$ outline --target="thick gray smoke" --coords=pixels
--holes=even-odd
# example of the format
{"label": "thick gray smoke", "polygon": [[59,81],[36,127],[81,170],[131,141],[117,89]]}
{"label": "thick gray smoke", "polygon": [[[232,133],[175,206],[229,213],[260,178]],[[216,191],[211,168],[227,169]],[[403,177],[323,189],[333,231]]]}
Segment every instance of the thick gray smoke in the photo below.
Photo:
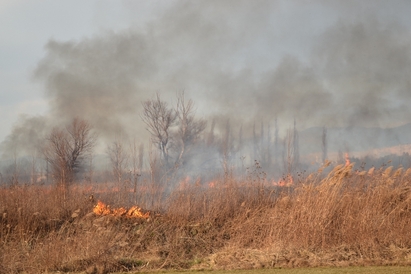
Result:
{"label": "thick gray smoke", "polygon": [[146,98],[156,90],[150,83],[155,82],[156,68],[157,64],[153,57],[155,53],[141,35],[134,33],[127,33],[117,34],[112,33],[78,42],[62,42],[50,41],[46,46],[47,54],[37,67],[35,77],[45,81],[47,95],[50,100],[52,116],[62,121],[76,117],[82,117],[94,125],[103,136],[109,136],[120,132],[124,129],[139,127],[140,123],[138,113],[142,99]]}
{"label": "thick gray smoke", "polygon": [[[139,137],[143,143],[148,137],[140,118],[142,101],[152,98],[156,92],[172,104],[176,93],[183,90],[197,104],[197,115],[208,120],[215,119],[217,128],[223,128],[229,119],[233,129],[244,125],[244,135],[251,135],[252,125],[261,121],[272,123],[276,117],[282,128],[290,127],[294,118],[302,129],[314,126],[373,126],[390,127],[407,123],[411,114],[411,39],[410,24],[398,21],[386,6],[387,1],[349,1],[310,1],[310,5],[303,1],[177,1],[146,26],[132,26],[124,31],[103,33],[77,41],[49,41],[46,45],[46,55],[39,63],[34,74],[36,79],[45,83],[46,96],[49,100],[53,124],[77,117],[85,118],[94,125],[102,138],[110,140],[120,133]],[[411,9],[410,1],[390,1],[391,8]],[[20,123],[12,134],[16,134]]]}
{"label": "thick gray smoke", "polygon": [[321,36],[321,42],[315,49],[313,65],[318,71],[318,77],[324,80],[327,88],[333,96],[333,102],[327,110],[326,114],[332,118],[332,123],[341,126],[397,126],[405,122],[409,122],[410,111],[408,107],[411,97],[411,84],[409,77],[411,70],[411,49],[410,30],[403,28],[397,24],[383,25],[374,18],[363,22],[348,24],[340,21]]}
{"label": "thick gray smoke", "polygon": [[41,152],[40,148],[50,129],[46,118],[39,116],[31,117],[25,116],[21,116],[14,126],[12,131],[0,145],[0,149],[2,152],[2,157],[6,159],[11,159],[23,156],[38,157]]}

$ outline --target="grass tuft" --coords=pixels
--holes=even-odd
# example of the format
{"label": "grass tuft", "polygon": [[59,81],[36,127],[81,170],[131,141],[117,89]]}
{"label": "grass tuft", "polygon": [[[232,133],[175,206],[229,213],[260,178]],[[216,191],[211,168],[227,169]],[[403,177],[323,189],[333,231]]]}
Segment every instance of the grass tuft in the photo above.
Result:
{"label": "grass tuft", "polygon": [[286,187],[272,186],[263,178],[240,180],[227,176],[210,184],[187,185],[174,191],[163,200],[159,212],[153,212],[148,219],[123,217],[113,215],[99,216],[92,212],[95,205],[89,198],[89,194],[81,191],[81,187],[72,188],[63,202],[59,198],[58,189],[44,186],[17,186],[0,188],[0,272],[11,273],[60,271],[64,272],[83,271],[87,273],[107,273],[117,271],[140,271],[164,269],[241,269],[283,267],[373,265],[409,265],[411,261],[411,196],[410,168],[403,172],[402,168],[395,170],[391,167],[358,172],[353,170],[354,164],[335,166],[328,174],[322,174],[324,168]]}

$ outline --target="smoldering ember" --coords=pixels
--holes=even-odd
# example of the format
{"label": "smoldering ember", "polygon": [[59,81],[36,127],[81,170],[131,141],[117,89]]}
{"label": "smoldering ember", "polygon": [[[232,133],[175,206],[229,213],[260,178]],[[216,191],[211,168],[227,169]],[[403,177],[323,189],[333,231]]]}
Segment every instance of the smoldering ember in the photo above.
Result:
{"label": "smoldering ember", "polygon": [[[89,4],[63,1],[66,10],[79,11],[79,24],[55,23],[65,16],[60,9],[47,2],[43,3],[48,26],[32,23],[42,40],[30,44],[17,25],[28,24],[18,13],[34,16],[36,9],[29,3],[8,3],[3,8],[15,17],[0,16],[8,37],[0,45],[8,57],[0,67],[9,77],[0,76],[7,94],[2,96],[0,114],[8,120],[0,134],[4,138],[0,144],[0,273],[83,271],[90,273],[168,269],[216,269],[369,265],[409,265],[411,256],[410,226],[411,176],[411,25],[409,1],[267,1],[156,1],[93,2]],[[31,62],[22,68],[24,53]]]}

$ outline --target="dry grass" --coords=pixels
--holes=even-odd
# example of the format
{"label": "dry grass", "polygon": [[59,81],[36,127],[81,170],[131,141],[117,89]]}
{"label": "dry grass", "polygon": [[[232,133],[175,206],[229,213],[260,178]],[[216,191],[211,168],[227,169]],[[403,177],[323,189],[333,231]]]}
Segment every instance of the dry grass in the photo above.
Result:
{"label": "dry grass", "polygon": [[194,184],[173,192],[163,204],[161,214],[152,213],[150,220],[128,219],[110,216],[99,217],[91,213],[93,205],[88,199],[87,193],[72,190],[63,201],[57,189],[31,186],[0,189],[0,272],[6,273],[60,271],[85,271],[89,273],[104,273],[112,271],[167,269],[221,269],[277,267],[367,265],[408,265],[411,261],[411,170],[377,169],[370,172],[353,171],[353,165],[336,167],[328,174],[317,173],[300,180],[291,187],[271,187],[261,178],[240,181],[230,178],[215,182],[213,188]]}

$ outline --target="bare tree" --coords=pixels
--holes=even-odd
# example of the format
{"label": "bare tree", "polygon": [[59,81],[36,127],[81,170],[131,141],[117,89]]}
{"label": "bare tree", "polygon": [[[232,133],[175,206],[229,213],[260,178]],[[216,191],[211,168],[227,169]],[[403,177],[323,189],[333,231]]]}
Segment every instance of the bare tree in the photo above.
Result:
{"label": "bare tree", "polygon": [[264,162],[266,161],[265,152],[265,139],[264,128],[264,124],[263,120],[261,120],[260,131],[259,141],[260,155],[260,160]]}
{"label": "bare tree", "polygon": [[150,149],[148,153],[149,171],[150,175],[150,179],[149,190],[150,194],[149,199],[151,199],[151,208],[159,207],[162,195],[163,185],[163,181],[162,179],[163,175],[160,169],[160,167],[158,159],[157,152],[152,149],[151,150],[152,144],[150,144]]}
{"label": "bare tree", "polygon": [[107,151],[110,161],[112,165],[112,170],[114,177],[115,177],[118,189],[118,198],[120,202],[122,198],[123,197],[121,197],[123,189],[123,176],[125,167],[127,164],[127,156],[122,144],[120,141],[117,140],[107,147]]}
{"label": "bare tree", "polygon": [[13,184],[11,185],[18,185],[19,179],[19,166],[18,161],[17,150],[15,146],[14,148],[13,154],[14,166],[13,170],[14,169],[11,183]]}
{"label": "bare tree", "polygon": [[268,125],[267,134],[266,149],[265,147],[266,152],[267,166],[269,168],[271,168],[272,164],[272,143],[271,138],[272,140],[271,133],[271,127],[269,123]]}
{"label": "bare tree", "polygon": [[293,130],[289,129],[287,131],[286,136],[284,140],[283,151],[283,162],[284,170],[288,176],[292,176],[295,171],[299,168],[299,137],[298,132],[296,126],[296,122],[294,119],[294,126]]}
{"label": "bare tree", "polygon": [[135,138],[131,144],[130,143],[131,156],[131,160],[132,168],[131,172],[132,178],[131,178],[133,185],[133,190],[135,197],[135,202],[137,198],[137,190],[139,178],[142,174],[143,163],[144,155],[144,145],[142,144],[137,148],[136,142]]}
{"label": "bare tree", "polygon": [[244,145],[243,134],[243,125],[241,125],[239,130],[238,141],[238,145],[237,150],[240,151],[242,150]]}
{"label": "bare tree", "polygon": [[294,135],[294,131],[288,128],[286,137],[284,139],[283,158],[284,170],[287,175],[291,175],[294,171],[295,167],[295,156]]}
{"label": "bare tree", "polygon": [[280,151],[279,146],[279,131],[278,127],[277,118],[275,118],[275,123],[274,128],[275,126],[274,133],[274,161],[277,166],[278,163],[278,156]]}
{"label": "bare tree", "polygon": [[227,120],[224,134],[222,138],[221,149],[222,158],[223,162],[222,162],[224,173],[227,179],[230,173],[230,161],[231,157],[230,153],[233,153],[232,140],[231,125],[229,120]]}
{"label": "bare tree", "polygon": [[91,152],[90,155],[87,168],[87,174],[85,176],[85,181],[90,184],[92,183],[94,174],[94,168],[93,159],[93,155]]}
{"label": "bare tree", "polygon": [[168,107],[167,103],[162,100],[158,93],[155,99],[150,100],[143,102],[143,112],[141,116],[142,120],[146,125],[148,130],[151,135],[151,139],[152,143],[156,145],[161,152],[162,157],[168,167],[169,161],[169,150],[170,140],[171,134],[170,129],[173,125],[177,117],[175,111],[171,108]]}
{"label": "bare tree", "polygon": [[30,183],[33,184],[37,182],[37,168],[36,157],[33,153],[30,158],[31,158],[31,166],[30,179]]}
{"label": "bare tree", "polygon": [[214,137],[215,139],[214,132],[215,124],[215,120],[213,117],[211,124],[210,130],[208,134],[207,133],[206,145],[209,146],[213,145],[214,143]]}
{"label": "bare tree", "polygon": [[299,134],[296,125],[296,119],[294,119],[293,137],[293,141],[294,159],[294,164],[296,168],[298,168],[300,164],[299,144]]}
{"label": "bare tree", "polygon": [[254,155],[253,156],[254,160],[256,160],[260,158],[260,154],[259,145],[257,139],[258,139],[256,131],[256,126],[254,121],[253,126],[253,151]]}
{"label": "bare tree", "polygon": [[73,181],[75,173],[78,171],[81,166],[81,159],[89,152],[93,149],[95,142],[95,134],[93,134],[91,125],[87,122],[76,117],[66,128],[54,128],[46,140],[46,144],[43,151],[45,158],[51,169],[54,178],[66,191],[69,184]]}
{"label": "bare tree", "polygon": [[271,133],[270,124],[268,124],[267,129],[266,131],[264,128],[264,124],[262,120],[261,123],[261,127],[260,134],[259,139],[260,137],[259,144],[259,159],[260,163],[263,168],[267,169],[271,167],[272,158],[271,151]]}
{"label": "bare tree", "polygon": [[177,137],[179,145],[179,154],[175,162],[176,166],[180,165],[182,163],[184,155],[193,143],[198,139],[200,134],[205,130],[206,126],[206,121],[203,119],[196,119],[195,116],[194,102],[190,99],[187,102],[185,99],[184,92],[177,95],[177,103],[175,112],[177,116],[178,124]]}
{"label": "bare tree", "polygon": [[147,129],[151,135],[151,142],[159,148],[163,160],[164,160],[167,167],[170,167],[171,152],[173,154],[174,162],[174,167],[178,167],[184,163],[184,157],[206,127],[206,120],[195,118],[195,110],[194,103],[191,99],[187,101],[184,96],[184,92],[177,95],[177,103],[174,109],[169,107],[166,102],[162,101],[158,93],[154,99],[143,102],[143,112],[141,116],[143,122],[147,125]]}
{"label": "bare tree", "polygon": [[322,136],[322,164],[324,164],[327,159],[328,155],[327,155],[328,150],[327,135],[327,130],[325,126],[323,127]]}

